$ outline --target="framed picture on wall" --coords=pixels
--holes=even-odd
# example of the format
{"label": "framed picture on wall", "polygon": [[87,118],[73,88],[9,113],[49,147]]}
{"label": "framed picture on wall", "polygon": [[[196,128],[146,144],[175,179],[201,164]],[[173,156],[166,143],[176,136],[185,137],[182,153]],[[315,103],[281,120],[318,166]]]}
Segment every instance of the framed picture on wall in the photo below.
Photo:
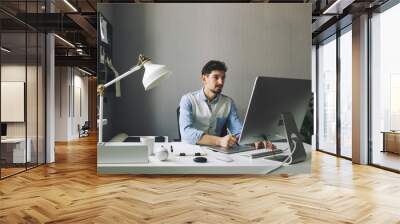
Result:
{"label": "framed picture on wall", "polygon": [[25,122],[24,115],[25,109],[24,105],[25,99],[25,82],[10,82],[2,81],[1,84],[1,122]]}
{"label": "framed picture on wall", "polygon": [[97,38],[98,59],[97,60],[97,80],[98,84],[103,84],[113,79],[113,74],[110,68],[106,64],[106,59],[112,59],[112,26],[110,22],[105,18],[105,16],[98,12],[98,17],[97,22],[98,27],[97,36],[100,38]]}

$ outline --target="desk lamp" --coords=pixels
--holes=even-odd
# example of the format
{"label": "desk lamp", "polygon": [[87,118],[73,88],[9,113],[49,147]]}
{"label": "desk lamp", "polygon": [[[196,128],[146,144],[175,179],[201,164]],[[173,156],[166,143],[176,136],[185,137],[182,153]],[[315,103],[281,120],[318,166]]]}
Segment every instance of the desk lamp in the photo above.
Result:
{"label": "desk lamp", "polygon": [[[98,145],[103,143],[102,139],[103,129],[103,104],[104,90],[111,85],[124,78],[132,74],[140,69],[144,66],[145,72],[142,81],[145,91],[152,89],[169,76],[170,72],[164,65],[153,64],[150,59],[140,54],[138,58],[138,62],[136,66],[133,67],[123,74],[103,85],[103,84],[98,85],[97,92],[99,96],[100,105],[99,112],[99,128]],[[116,70],[112,65],[110,59],[106,59],[106,63],[113,71],[118,74]]]}

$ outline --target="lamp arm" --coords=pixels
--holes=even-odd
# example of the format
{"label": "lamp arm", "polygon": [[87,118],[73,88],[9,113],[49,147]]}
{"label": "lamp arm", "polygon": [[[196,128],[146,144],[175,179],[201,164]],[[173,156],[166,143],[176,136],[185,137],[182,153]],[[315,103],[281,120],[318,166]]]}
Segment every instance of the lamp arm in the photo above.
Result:
{"label": "lamp arm", "polygon": [[100,144],[102,144],[103,126],[103,111],[104,89],[118,81],[122,79],[140,69],[143,65],[144,64],[140,64],[133,67],[129,70],[123,74],[114,79],[107,83],[103,85],[99,85],[98,89],[99,97],[99,102],[100,106],[99,111],[99,122],[98,127],[99,125],[98,142]]}
{"label": "lamp arm", "polygon": [[133,67],[126,72],[119,76],[109,82],[105,84],[104,83],[104,88],[106,88],[111,85],[120,80],[133,73],[138,70],[143,66],[141,65],[137,65]]}
{"label": "lamp arm", "polygon": [[122,79],[136,71],[140,69],[145,63],[150,61],[150,58],[147,57],[141,54],[140,54],[138,58],[138,61],[137,65],[133,67],[126,72],[119,76],[117,75],[119,74],[113,65],[111,61],[111,59],[107,58],[105,61],[105,62],[117,76],[116,78],[105,84],[102,84],[98,85],[97,89],[98,95],[102,96],[103,94],[104,96],[104,90],[109,86]]}
{"label": "lamp arm", "polygon": [[[103,85],[102,84],[98,85],[97,91],[99,96],[99,105],[100,103],[99,110],[99,122],[98,127],[99,125],[98,140],[98,144],[103,144],[102,138],[103,132],[103,110],[104,90],[109,86],[122,79],[138,70],[142,68],[145,63],[150,61],[150,58],[148,58],[142,55],[139,55],[138,62],[138,64],[130,69],[126,72],[107,83]],[[106,63],[117,75],[118,73],[112,64],[110,59],[106,59]]]}

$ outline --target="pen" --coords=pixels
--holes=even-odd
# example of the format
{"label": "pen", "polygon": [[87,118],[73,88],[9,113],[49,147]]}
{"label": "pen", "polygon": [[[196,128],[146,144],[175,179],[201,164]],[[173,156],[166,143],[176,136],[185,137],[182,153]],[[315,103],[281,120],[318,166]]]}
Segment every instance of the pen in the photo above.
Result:
{"label": "pen", "polygon": [[[233,137],[234,137],[229,129],[227,129],[228,134]],[[239,145],[237,141],[236,140],[236,145]],[[235,136],[235,138],[236,138],[236,137]]]}

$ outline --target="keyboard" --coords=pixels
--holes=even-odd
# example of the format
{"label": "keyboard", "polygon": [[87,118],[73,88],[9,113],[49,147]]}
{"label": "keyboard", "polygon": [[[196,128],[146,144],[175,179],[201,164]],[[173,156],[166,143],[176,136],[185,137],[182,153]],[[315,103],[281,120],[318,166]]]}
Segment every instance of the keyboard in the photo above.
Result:
{"label": "keyboard", "polygon": [[286,159],[290,156],[288,155],[272,155],[274,156],[270,156],[265,158],[264,159],[277,161],[282,162],[286,161],[287,162],[290,160]]}
{"label": "keyboard", "polygon": [[254,146],[242,145],[235,145],[230,148],[226,148],[217,146],[206,146],[210,149],[214,151],[217,151],[222,153],[229,154],[237,153],[247,151],[255,150],[255,148]]}
{"label": "keyboard", "polygon": [[275,155],[282,153],[283,153],[283,150],[279,149],[274,149],[276,150],[270,150],[266,151],[264,150],[260,152],[255,151],[255,153],[249,154],[250,158],[254,159],[257,158],[270,156]]}

